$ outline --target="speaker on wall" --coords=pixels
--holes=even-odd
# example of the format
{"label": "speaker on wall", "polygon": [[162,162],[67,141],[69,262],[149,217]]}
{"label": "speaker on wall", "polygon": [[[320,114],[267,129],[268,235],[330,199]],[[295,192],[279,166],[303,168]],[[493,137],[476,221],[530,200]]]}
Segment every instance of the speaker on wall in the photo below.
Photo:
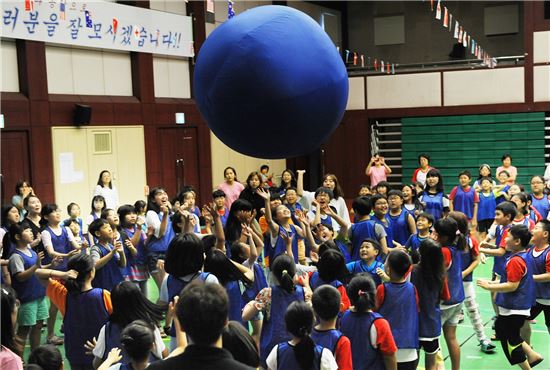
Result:
{"label": "speaker on wall", "polygon": [[89,125],[91,120],[91,116],[92,110],[90,106],[78,104],[75,104],[74,117],[73,121],[75,125],[79,126],[84,125]]}

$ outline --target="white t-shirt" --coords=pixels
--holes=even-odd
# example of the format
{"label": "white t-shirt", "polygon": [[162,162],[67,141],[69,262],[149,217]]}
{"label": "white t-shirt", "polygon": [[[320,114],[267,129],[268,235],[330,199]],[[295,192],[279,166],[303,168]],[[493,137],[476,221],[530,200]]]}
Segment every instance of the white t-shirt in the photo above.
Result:
{"label": "white t-shirt", "polygon": [[[335,370],[339,368],[334,357],[330,350],[323,348],[321,355],[321,359],[320,370]],[[268,357],[266,361],[269,370],[277,370],[278,366],[277,365],[277,353],[278,345],[273,348]]]}
{"label": "white t-shirt", "polygon": [[[97,338],[96,346],[93,351],[93,355],[99,358],[103,358],[105,354],[105,350],[106,340],[105,336],[106,324],[101,329]],[[159,328],[155,327],[154,332],[154,340],[155,346],[152,352],[157,358],[162,359],[162,352],[164,351],[165,347]]]}
{"label": "white t-shirt", "polygon": [[[41,233],[41,239],[43,244],[45,248],[52,246],[53,248],[52,238],[49,230],[43,230]],[[62,226],[60,226],[65,228],[68,235],[68,241],[71,242],[75,239],[71,231],[68,227]],[[62,229],[56,230],[51,229],[57,236],[61,235],[62,231],[59,232],[59,235],[57,232]]]}
{"label": "white t-shirt", "polygon": [[99,195],[104,196],[106,208],[112,209],[116,211],[119,205],[119,199],[118,192],[115,186],[113,184],[112,188],[107,187],[103,187],[97,184],[94,191],[94,196]]}
{"label": "white t-shirt", "polygon": [[[329,205],[334,207],[336,209],[336,213],[347,222],[350,223],[349,212],[347,206],[343,197],[339,197],[338,199],[334,199],[334,198],[330,200]],[[305,208],[309,210],[313,207],[311,205],[314,199],[315,193],[308,191],[304,191],[302,196],[299,200],[299,203]]]}

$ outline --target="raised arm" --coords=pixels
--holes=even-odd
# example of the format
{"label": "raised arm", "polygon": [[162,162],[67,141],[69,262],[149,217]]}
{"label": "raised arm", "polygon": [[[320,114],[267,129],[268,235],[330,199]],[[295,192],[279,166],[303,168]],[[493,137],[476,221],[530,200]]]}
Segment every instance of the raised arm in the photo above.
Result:
{"label": "raised arm", "polygon": [[[250,251],[250,254],[248,260],[248,266],[252,269],[254,264],[257,260],[259,254],[256,246],[256,242],[255,238],[257,238],[256,234],[255,234],[249,226],[245,224],[242,224],[242,233],[246,236]],[[263,242],[262,244],[262,249],[263,247]]]}
{"label": "raised arm", "polygon": [[216,238],[216,248],[225,252],[225,234],[223,229],[223,225],[216,206],[213,202],[203,207],[203,214],[210,214],[213,220],[214,226],[214,234]]}
{"label": "raised arm", "polygon": [[273,221],[272,216],[270,201],[270,192],[262,188],[259,188],[256,193],[264,199],[265,207],[265,216],[266,222],[268,223],[270,230],[272,236],[277,235],[279,232],[279,225]]}
{"label": "raised arm", "polygon": [[307,171],[303,170],[297,170],[297,190],[296,192],[299,197],[301,197],[302,196],[304,191],[303,184],[303,179],[304,173]]}
{"label": "raised arm", "polygon": [[335,212],[334,212],[330,206],[326,206],[325,213],[335,220],[338,224],[340,227],[340,231],[339,229],[338,235],[342,237],[346,237],[348,233],[348,231],[351,227],[351,224],[341,217]]}

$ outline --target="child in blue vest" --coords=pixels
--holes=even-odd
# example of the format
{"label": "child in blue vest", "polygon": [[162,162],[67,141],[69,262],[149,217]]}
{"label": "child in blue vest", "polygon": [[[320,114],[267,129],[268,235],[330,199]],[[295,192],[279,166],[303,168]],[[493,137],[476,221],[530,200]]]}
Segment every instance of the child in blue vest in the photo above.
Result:
{"label": "child in blue vest", "polygon": [[407,281],[412,262],[408,254],[401,250],[393,250],[389,254],[385,264],[386,273],[390,277],[390,281],[377,286],[376,301],[377,312],[381,314],[389,323],[398,349],[396,355],[398,364],[398,368],[409,369],[416,369],[417,351],[419,344],[418,317],[419,309],[417,291],[413,284]]}
{"label": "child in blue vest", "polygon": [[443,253],[445,266],[447,270],[447,278],[450,295],[449,299],[441,302],[440,306],[441,312],[441,321],[445,338],[451,359],[453,369],[460,369],[460,347],[456,335],[456,328],[458,324],[458,315],[465,297],[462,279],[462,259],[461,254],[466,248],[466,237],[460,232],[457,222],[452,218],[448,217],[435,222],[432,238],[441,244]]}
{"label": "child in blue vest", "polygon": [[351,345],[350,340],[340,331],[336,329],[336,325],[341,305],[341,296],[338,290],[332,286],[328,285],[323,285],[314,290],[312,300],[312,304],[318,323],[314,328],[311,336],[314,342],[322,347],[330,350],[336,361],[339,370],[353,370],[352,360]]}
{"label": "child in blue vest", "polygon": [[418,199],[416,188],[413,184],[404,184],[402,188],[403,200],[403,205],[404,209],[408,212],[415,218],[423,209],[422,205]]}
{"label": "child in blue vest", "polygon": [[[80,247],[69,230],[61,224],[61,212],[56,204],[47,204],[42,207],[42,218],[47,223],[41,234],[41,239],[47,254],[44,259],[43,263],[49,263],[56,257],[61,260],[57,265],[53,266],[55,270],[67,271],[67,262],[70,257],[76,254],[80,253]],[[49,317],[47,323],[47,343],[59,345],[63,343],[62,339],[54,335],[55,331],[55,326],[57,315],[57,310],[56,306],[52,304],[49,309]]]}
{"label": "child in blue vest", "polygon": [[34,274],[35,270],[41,267],[41,262],[44,257],[44,252],[36,253],[29,245],[33,240],[33,234],[30,227],[19,224],[10,225],[9,233],[12,244],[15,245],[15,249],[9,259],[9,268],[11,276],[12,286],[16,292],[21,305],[19,308],[17,320],[18,328],[17,335],[23,348],[30,333],[30,339],[31,351],[40,345],[41,328],[44,320],[48,318],[48,309],[45,297],[45,289]]}
{"label": "child in blue vest", "polygon": [[329,285],[334,287],[340,292],[342,304],[340,308],[341,313],[345,311],[349,308],[350,304],[344,284],[348,282],[351,276],[347,269],[343,255],[337,248],[327,248],[326,244],[333,244],[330,242],[323,243],[319,251],[319,259],[317,263],[317,271],[311,272],[309,280],[312,290],[324,285]]}
{"label": "child in blue vest", "polygon": [[[396,355],[397,349],[391,329],[388,321],[378,313],[373,312],[375,305],[376,290],[373,279],[367,274],[360,274],[352,279],[348,285],[347,290],[352,306],[341,318],[340,327],[342,334],[349,338],[351,345],[353,366],[354,364],[354,370],[372,370],[397,369],[397,362]],[[375,343],[371,340],[376,337]]]}
{"label": "child in blue vest", "polygon": [[134,205],[127,204],[119,207],[117,211],[119,216],[121,231],[126,234],[130,243],[126,245],[129,252],[127,255],[127,273],[128,279],[138,285],[141,291],[146,298],[147,294],[147,281],[149,278],[149,273],[147,269],[147,259],[146,235],[142,229],[142,221],[138,218]]}
{"label": "child in blue vest", "polygon": [[282,254],[275,258],[270,266],[273,278],[273,283],[270,287],[262,289],[255,299],[247,304],[243,309],[242,318],[244,321],[248,321],[254,317],[260,312],[264,313],[263,324],[260,339],[260,360],[263,367],[266,368],[266,360],[272,349],[279,343],[290,340],[291,336],[286,332],[283,324],[283,318],[287,308],[293,301],[310,301],[312,294],[307,275],[301,276],[301,280],[304,285],[295,285],[294,281],[294,277],[296,273],[296,265],[293,258],[288,255]]}
{"label": "child in blue vest", "polygon": [[393,230],[392,225],[392,221],[388,214],[389,206],[388,201],[384,196],[379,194],[375,194],[371,199],[374,214],[371,219],[375,224],[381,225],[384,229],[386,233],[386,242],[388,250],[390,251],[395,248]]}
{"label": "child in blue vest", "polygon": [[312,328],[314,323],[314,314],[312,308],[307,303],[300,301],[294,301],[287,308],[284,319],[285,319],[286,329],[291,336],[290,340],[277,344],[270,353],[266,361],[268,370],[286,369],[309,370],[337,370],[338,366],[330,350],[322,347],[314,342],[311,337]]}
{"label": "child in blue vest", "polygon": [[537,175],[532,177],[530,183],[532,191],[531,197],[532,203],[532,207],[536,209],[540,214],[542,219],[546,219],[550,211],[550,199],[548,195],[544,193],[544,180],[542,176]]}
{"label": "child in blue vest", "polygon": [[[181,291],[192,281],[196,279],[209,283],[218,284],[218,279],[214,274],[203,272],[204,259],[205,259],[203,246],[198,237],[191,233],[188,233],[179,235],[171,241],[166,254],[166,261],[165,265],[166,275],[161,285],[159,297],[159,304],[165,304],[174,302],[175,297],[180,295]],[[164,331],[171,336],[170,346],[172,351],[176,346],[176,333],[171,317],[167,316]]]}
{"label": "child in blue vest", "polygon": [[216,206],[216,209],[219,215],[222,222],[223,227],[225,227],[229,213],[229,209],[226,208],[225,203],[226,194],[222,191],[222,190],[218,189],[212,193],[212,198]]}
{"label": "child in blue vest", "polygon": [[384,264],[378,260],[378,257],[381,253],[381,246],[376,240],[368,238],[362,242],[359,252],[360,259],[349,263],[346,266],[351,274],[356,275],[362,273],[369,273],[377,286],[382,282],[380,277],[378,271],[384,269]]}
{"label": "child in blue vest", "polygon": [[479,199],[477,218],[479,237],[481,240],[485,238],[494,221],[496,207],[497,203],[496,199],[502,194],[499,190],[493,188],[493,182],[491,178],[487,177],[483,177],[478,181],[480,182]]}
{"label": "child in blue vest", "polygon": [[411,275],[411,281],[417,289],[419,304],[419,344],[425,353],[425,370],[436,370],[436,360],[437,354],[440,350],[439,338],[441,334],[441,313],[439,305],[440,300],[448,300],[450,297],[447,285],[445,281],[445,272],[443,256],[440,244],[429,238],[422,241],[419,247],[420,262],[413,269]]}
{"label": "child in blue vest", "polygon": [[146,224],[154,230],[147,244],[148,250],[148,255],[147,259],[148,269],[154,280],[159,290],[164,279],[165,275],[164,265],[165,255],[169,245],[175,234],[171,224],[170,215],[170,205],[166,191],[162,188],[157,187],[150,190],[147,200]]}
{"label": "child in blue vest", "polygon": [[420,201],[424,208],[424,211],[430,213],[436,221],[444,216],[449,212],[450,208],[449,200],[445,194],[444,191],[443,179],[441,173],[436,169],[430,169],[426,176],[426,184],[422,193],[419,198]]}
{"label": "child in blue vest", "polygon": [[84,235],[88,234],[87,233],[87,226],[80,217],[81,211],[79,205],[73,202],[71,202],[67,207],[67,212],[70,218],[64,221],[72,220],[75,221],[79,225],[80,229],[79,235],[81,239],[84,239]]}
{"label": "child in blue vest", "polygon": [[130,280],[129,275],[129,264],[132,263],[133,264],[137,255],[137,250],[130,240],[128,236],[124,231],[121,226],[121,221],[119,216],[117,212],[112,209],[107,208],[102,211],[101,218],[109,222],[110,225],[113,232],[113,244],[120,242],[122,246],[126,261],[126,266],[120,268],[122,276],[126,280]]}
{"label": "child in blue vest", "polygon": [[[327,225],[331,225],[336,232],[340,231],[339,230],[340,226],[334,216],[337,213],[335,208],[331,209],[334,212],[330,213],[327,213],[331,206],[330,203],[334,198],[334,194],[332,190],[328,188],[324,187],[320,187],[315,191],[314,195],[314,199],[311,204],[312,206],[308,213],[307,211],[307,216],[311,225],[314,226],[320,223]],[[340,217],[345,219],[341,214]]]}
{"label": "child in blue vest", "polygon": [[[153,361],[161,359],[168,355],[168,351],[165,346],[159,330],[155,325],[163,319],[164,308],[151,302],[143,295],[138,287],[133,283],[128,281],[124,281],[114,287],[111,292],[112,310],[109,320],[101,329],[97,337],[95,348],[93,350],[95,368],[105,360],[112,349],[121,347],[122,339],[123,335],[121,333],[127,327],[136,320],[142,320],[153,331],[155,339],[155,346],[148,357]],[[127,353],[123,353],[122,363],[127,364],[131,362],[131,358],[129,358]]]}
{"label": "child in blue vest", "polygon": [[534,351],[524,340],[521,336],[520,330],[530,315],[530,310],[534,303],[536,295],[533,277],[533,262],[526,250],[531,239],[531,234],[525,225],[516,225],[511,228],[505,239],[506,249],[511,253],[506,262],[505,267],[499,283],[485,280],[478,280],[477,285],[484,289],[497,293],[496,303],[498,307],[499,313],[495,324],[496,330],[501,342],[503,350],[510,364],[519,366],[523,369],[529,369],[535,366],[543,360],[542,356]]}
{"label": "child in blue vest", "polygon": [[434,219],[432,215],[426,212],[422,212],[416,216],[416,225],[417,233],[410,236],[404,246],[410,254],[417,251],[422,241],[426,240],[430,235],[431,229],[434,223]]}
{"label": "child in blue vest", "polygon": [[452,190],[449,196],[450,202],[450,210],[464,213],[468,219],[472,227],[477,227],[477,215],[479,199],[478,193],[470,186],[471,178],[471,174],[467,169],[459,173],[459,186],[455,186]]}
{"label": "child in blue vest", "polygon": [[[63,316],[63,320],[65,339],[65,353],[72,369],[92,369],[93,356],[86,353],[85,344],[99,333],[100,329],[107,321],[112,310],[112,305],[109,291],[91,286],[95,275],[94,263],[90,255],[80,254],[70,258],[67,264],[68,271],[41,269],[36,270],[36,274],[46,289],[46,294],[54,305],[58,307]],[[60,279],[65,281],[65,285],[54,279]]]}
{"label": "child in blue vest", "polygon": [[466,236],[466,247],[461,253],[462,277],[465,296],[464,303],[466,311],[475,333],[479,342],[480,350],[485,353],[494,353],[495,346],[490,341],[485,334],[483,323],[476,298],[475,287],[473,283],[473,272],[479,263],[479,242],[470,236],[466,215],[461,212],[453,212],[449,212],[449,217],[456,220],[460,233]]}
{"label": "child in blue vest", "polygon": [[389,211],[388,215],[391,221],[391,227],[393,236],[394,244],[402,246],[406,243],[410,236],[416,233],[416,228],[414,216],[412,215],[403,208],[403,193],[398,190],[390,190],[388,194]]}
{"label": "child in blue vest", "polygon": [[93,282],[94,287],[105,289],[109,291],[124,279],[121,269],[126,266],[126,258],[121,241],[115,241],[111,226],[108,221],[101,219],[96,219],[89,227],[89,232],[97,238],[98,242],[90,250],[90,254],[94,262],[96,271],[95,278]]}
{"label": "child in blue vest", "polygon": [[372,207],[372,202],[370,197],[365,196],[361,196],[354,199],[352,206],[357,220],[350,228],[348,232],[348,237],[351,241],[352,244],[350,253],[352,261],[360,260],[360,249],[364,240],[369,239],[377,240],[381,248],[381,254],[378,259],[383,260],[382,256],[385,256],[388,252],[388,247],[394,247],[388,245],[386,240],[387,234],[383,226],[374,222],[370,218]]}
{"label": "child in blue vest", "polygon": [[[108,354],[106,359],[96,370],[139,370],[148,367],[150,360],[149,354],[154,350],[155,338],[153,331],[148,323],[142,320],[135,320],[124,328],[120,334],[120,348],[113,348]],[[129,360],[128,362],[120,362],[125,354]]]}
{"label": "child in blue vest", "polygon": [[534,229],[536,222],[529,217],[530,212],[529,205],[529,196],[525,193],[522,192],[515,194],[511,197],[510,201],[514,203],[517,207],[517,211],[516,216],[513,221],[513,225],[518,225],[518,224],[527,226],[530,231]]}
{"label": "child in blue vest", "polygon": [[532,232],[533,237],[531,241],[533,245],[527,253],[533,262],[533,278],[535,282],[536,302],[531,309],[529,318],[526,320],[522,330],[522,336],[529,345],[530,343],[531,331],[530,320],[534,320],[541,312],[544,312],[546,328],[550,333],[550,248],[549,244],[550,240],[550,221],[546,220],[541,220],[536,225]]}

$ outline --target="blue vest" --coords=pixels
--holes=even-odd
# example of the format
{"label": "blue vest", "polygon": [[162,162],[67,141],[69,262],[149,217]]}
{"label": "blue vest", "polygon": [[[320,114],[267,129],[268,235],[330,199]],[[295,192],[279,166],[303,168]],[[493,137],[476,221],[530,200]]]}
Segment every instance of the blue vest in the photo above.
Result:
{"label": "blue vest", "polygon": [[[512,254],[507,250],[503,256],[494,256],[493,272],[500,276],[504,273],[506,261],[508,257]],[[497,226],[495,236],[495,243],[498,249],[505,230],[509,229],[512,225],[510,224],[503,228],[501,225]]]}
{"label": "blue vest", "polygon": [[323,331],[319,331],[314,329],[311,335],[311,337],[316,344],[331,351],[333,355],[335,355],[337,346],[340,339],[343,335],[340,331],[336,329],[332,329]]}
{"label": "blue vest", "polygon": [[347,310],[342,317],[340,328],[342,334],[349,338],[351,343],[353,370],[386,370],[381,352],[374,347],[370,339],[370,331],[374,321],[383,318],[380,314],[372,312],[358,313]]}
{"label": "blue vest", "polygon": [[[150,237],[150,241],[148,243],[148,248],[150,252],[159,253],[157,252],[165,253],[171,241],[175,235],[169,215],[168,216],[168,220],[166,228],[164,235],[160,238],[158,238],[154,235]],[[158,213],[159,220],[163,220],[163,212]]]}
{"label": "blue vest", "polygon": [[93,356],[85,354],[84,344],[91,338],[97,336],[101,328],[109,320],[109,314],[106,309],[104,299],[104,289],[94,288],[88,291],[77,293],[68,293],[66,299],[66,311],[63,319],[65,339],[65,348],[66,356],[72,367],[76,365],[81,366],[92,366]]}
{"label": "blue vest", "polygon": [[[461,252],[461,259],[462,271],[466,270],[471,264],[474,260],[472,253],[472,248],[473,246],[471,238],[468,235],[467,239],[466,237],[468,248]],[[464,276],[463,281],[467,282],[471,282],[472,280],[473,275],[473,271],[465,277]]]}
{"label": "blue vest", "polygon": [[[276,257],[282,254],[286,254],[286,244],[284,240],[278,234],[275,245],[271,247],[270,263],[273,263]],[[296,233],[296,229],[294,225],[290,224],[290,235],[295,235],[292,240],[292,250],[294,258],[295,263],[298,263],[298,240],[299,236]],[[287,233],[287,231],[281,226],[279,226],[279,233]]]}
{"label": "blue vest", "polygon": [[[119,283],[124,280],[122,272],[117,263],[117,259],[114,255],[102,268],[96,270],[95,276],[91,284],[96,288],[101,288],[110,291]],[[107,255],[111,251],[104,246],[100,244],[95,244],[99,248],[100,254],[100,259]],[[112,249],[113,247],[111,244],[110,246]]]}
{"label": "blue vest", "polygon": [[478,213],[477,216],[478,221],[485,220],[494,219],[495,215],[496,205],[497,205],[495,196],[492,191],[488,196],[480,192],[479,195]]}
{"label": "blue vest", "polygon": [[[145,239],[140,228],[137,230],[128,228],[124,230],[129,239],[133,238],[137,231],[140,235],[140,240],[137,245],[133,246],[137,249],[137,254],[132,261],[132,265],[142,265],[142,266],[146,265],[147,259],[147,248],[145,245]],[[131,265],[127,263],[129,267]]]}
{"label": "blue vest", "polygon": [[[196,279],[198,279],[205,282],[210,273],[204,272],[200,272],[195,275],[188,281],[184,281],[169,274],[168,273],[167,280],[167,287],[169,299],[169,302],[172,302],[176,296],[179,296],[184,288],[191,282]],[[175,325],[172,325],[170,329],[168,334],[172,337],[176,337],[175,329]]]}
{"label": "blue vest", "polygon": [[532,206],[533,207],[539,212],[542,218],[543,219],[547,219],[548,214],[550,210],[550,202],[548,199],[547,195],[543,194],[543,197],[539,199],[534,196],[534,194],[531,194]]}
{"label": "blue vest", "polygon": [[442,217],[444,209],[443,206],[443,198],[444,196],[442,192],[440,192],[434,195],[424,191],[422,198],[422,202],[425,203],[425,207],[424,211],[429,213],[433,216],[436,221]]}
{"label": "blue vest", "polygon": [[295,291],[290,294],[278,286],[274,285],[272,287],[270,312],[264,316],[260,340],[260,355],[261,365],[266,368],[266,360],[273,347],[279,343],[287,341],[291,339],[291,337],[287,332],[284,323],[284,317],[287,307],[294,301],[304,301],[304,292],[302,287],[297,284]]}
{"label": "blue vest", "polygon": [[445,305],[451,305],[460,303],[464,301],[465,296],[462,278],[462,260],[461,251],[455,246],[447,246],[451,254],[451,264],[447,272],[448,281],[448,285],[450,293],[450,299],[442,303]]}
{"label": "blue vest", "polygon": [[256,262],[253,267],[254,275],[254,281],[251,287],[246,287],[246,290],[242,293],[243,305],[255,299],[258,293],[264,288],[268,287],[267,280],[263,268]]}
{"label": "blue vest", "polygon": [[[393,236],[393,239],[402,245],[406,243],[411,234],[410,234],[407,222],[407,220],[409,213],[402,209],[400,214],[397,216],[393,216],[388,213],[389,219],[391,220],[390,224]],[[393,245],[391,246],[388,245],[389,248],[393,247]]]}
{"label": "blue vest", "polygon": [[[288,342],[284,342],[277,345],[277,369],[282,369],[286,370],[295,369],[301,369],[299,364],[294,353],[294,349]],[[314,356],[313,365],[310,370],[320,370],[321,363],[321,359],[323,347],[315,344],[314,352]]]}
{"label": "blue vest", "polygon": [[[51,234],[51,240],[54,251],[64,254],[69,253],[73,249],[70,242],[66,228],[67,227],[61,226],[62,233],[58,237],[49,226],[44,229]],[[62,262],[58,265],[53,268],[61,271],[67,271],[67,264],[68,260],[65,256]],[[52,259],[52,256],[48,256],[48,257],[44,263],[50,263]]]}
{"label": "blue vest", "polygon": [[[521,258],[525,261],[527,269],[525,274],[522,278],[518,287],[514,292],[502,293],[497,293],[496,300],[497,306],[508,309],[523,310],[530,309],[535,303],[535,284],[533,278],[533,260],[529,257],[527,252],[521,252],[512,255],[506,260],[506,265],[514,258]],[[503,283],[507,282],[507,272],[505,268],[502,276],[500,282]]]}
{"label": "blue vest", "polygon": [[240,281],[230,281],[225,285],[225,289],[227,293],[229,300],[228,320],[243,323],[242,316],[243,301],[242,296],[240,285],[241,285]]}
{"label": "blue vest", "polygon": [[[533,263],[533,275],[537,275],[546,273],[546,261],[548,254],[550,251],[550,247],[547,247],[540,255],[536,257],[534,255],[535,249],[533,246],[528,252],[530,258]],[[536,294],[536,298],[541,299],[550,299],[550,282],[535,282]]]}
{"label": "blue vest", "polygon": [[345,263],[348,263],[352,261],[351,257],[348,250],[347,246],[340,241],[338,240],[334,240],[335,243],[338,247],[341,253],[343,254]]}
{"label": "blue vest", "polygon": [[416,268],[412,270],[411,281],[417,289],[418,294],[420,311],[419,316],[419,338],[433,338],[438,337],[441,333],[441,315],[439,303],[440,299],[440,291],[435,291],[430,289],[421,278],[418,269]]}
{"label": "blue vest", "polygon": [[[23,304],[45,297],[45,288],[39,281],[34,273],[30,278],[24,281],[19,281],[14,275],[12,278],[12,287],[17,292],[17,296],[22,305]],[[23,252],[17,249],[15,249],[13,253],[22,257],[24,264],[24,270],[27,270],[36,264],[38,257],[35,251],[30,248],[26,249],[31,252],[31,256],[29,256]]]}
{"label": "blue vest", "polygon": [[377,224],[380,224],[384,229],[387,235],[386,238],[387,246],[390,250],[394,248],[393,242],[394,238],[392,227],[392,222],[390,217],[386,213],[385,218],[386,223],[382,222],[376,215],[371,219]]}
{"label": "blue vest", "polygon": [[355,261],[347,264],[346,266],[349,272],[354,275],[365,272],[369,273],[373,279],[376,285],[377,286],[381,284],[381,279],[376,271],[379,268],[384,269],[384,264],[381,262],[375,259],[373,263],[369,265],[362,260]]}
{"label": "blue vest", "polygon": [[334,287],[334,288],[338,288],[343,285],[339,280],[334,280],[330,282],[327,282],[323,280],[319,277],[319,275],[318,271],[315,271],[312,275],[310,279],[310,285],[313,291],[317,288],[322,285],[330,285]]}
{"label": "blue vest", "polygon": [[413,284],[408,281],[403,283],[384,283],[384,301],[378,311],[389,323],[397,348],[419,348],[419,341],[418,312],[417,308],[415,288]]}
{"label": "blue vest", "polygon": [[420,237],[418,233],[416,234],[411,235],[405,244],[404,247],[410,251],[417,251],[419,248],[422,241],[429,238],[429,236],[425,238]]}
{"label": "blue vest", "polygon": [[363,241],[368,238],[372,239],[377,240],[374,223],[372,220],[366,220],[353,224],[351,227],[351,238],[352,245],[351,256],[351,260],[354,261],[360,260],[360,248]]}
{"label": "blue vest", "polygon": [[474,188],[470,187],[469,191],[465,191],[461,186],[456,186],[457,190],[454,197],[453,202],[453,208],[455,211],[459,211],[465,214],[469,220],[473,218],[474,201],[475,197],[475,193]]}
{"label": "blue vest", "polygon": [[[114,348],[118,348],[122,349],[122,346],[120,340],[120,335],[121,331],[120,327],[116,324],[112,323],[109,320],[105,325],[105,347],[104,351],[103,360],[107,359],[109,352]],[[124,350],[122,350],[121,353],[122,359],[121,361],[123,365],[130,364],[131,360]],[[155,356],[151,351],[149,358],[149,362],[154,362],[160,359]]]}

